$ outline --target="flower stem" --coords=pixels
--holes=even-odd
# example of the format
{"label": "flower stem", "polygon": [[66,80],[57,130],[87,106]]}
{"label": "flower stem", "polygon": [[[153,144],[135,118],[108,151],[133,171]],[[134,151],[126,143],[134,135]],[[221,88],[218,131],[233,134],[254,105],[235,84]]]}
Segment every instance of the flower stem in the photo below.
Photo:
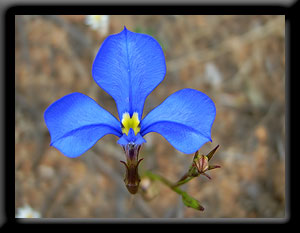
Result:
{"label": "flower stem", "polygon": [[196,177],[186,177],[185,179],[181,180],[179,180],[175,185],[174,183],[173,187],[177,187],[182,185],[188,182],[194,178]]}
{"label": "flower stem", "polygon": [[165,178],[157,174],[155,174],[149,171],[144,172],[144,176],[146,176],[153,180],[157,180],[161,182],[167,186],[175,192],[182,196],[183,203],[188,207],[189,207],[202,211],[204,210],[204,207],[200,205],[200,204],[197,200],[190,196],[184,191],[177,187],[189,181],[195,177],[188,177],[185,179],[174,184]]}
{"label": "flower stem", "polygon": [[185,191],[183,191],[175,186],[178,186],[176,185],[175,185],[171,182],[165,178],[157,174],[155,174],[149,171],[147,171],[143,174],[153,180],[157,180],[161,182],[177,193],[181,195]]}

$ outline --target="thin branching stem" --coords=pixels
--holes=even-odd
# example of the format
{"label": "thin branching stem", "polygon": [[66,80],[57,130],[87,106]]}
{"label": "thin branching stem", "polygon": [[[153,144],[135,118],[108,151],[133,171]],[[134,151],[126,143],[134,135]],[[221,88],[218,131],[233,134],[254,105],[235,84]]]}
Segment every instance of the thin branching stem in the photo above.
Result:
{"label": "thin branching stem", "polygon": [[179,182],[179,183],[174,184],[165,178],[157,174],[153,173],[149,171],[146,171],[144,175],[148,177],[153,180],[157,180],[161,182],[177,193],[181,195],[185,192],[177,187],[183,184],[186,183],[194,177],[190,178],[190,177],[184,180]]}
{"label": "thin branching stem", "polygon": [[188,207],[189,207],[202,211],[204,210],[204,207],[195,199],[189,195],[184,191],[179,188],[178,187],[178,186],[184,184],[182,183],[186,183],[193,178],[188,177],[180,182],[180,184],[178,184],[178,182],[175,184],[174,184],[165,178],[157,174],[155,174],[149,171],[147,171],[143,174],[153,180],[156,180],[161,182],[167,186],[172,190],[180,195],[181,195],[183,203]]}

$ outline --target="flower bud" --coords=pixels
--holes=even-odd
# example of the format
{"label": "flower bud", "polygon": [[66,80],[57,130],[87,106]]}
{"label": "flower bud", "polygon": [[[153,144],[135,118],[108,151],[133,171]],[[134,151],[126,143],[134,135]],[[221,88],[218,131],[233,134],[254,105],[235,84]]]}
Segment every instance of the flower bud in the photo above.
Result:
{"label": "flower bud", "polygon": [[192,177],[196,177],[200,175],[200,174],[204,175],[210,179],[212,178],[204,172],[206,172],[206,171],[217,168],[221,168],[220,167],[219,165],[209,165],[209,160],[212,158],[219,146],[218,144],[212,151],[211,151],[206,155],[199,155],[199,153],[200,152],[196,151],[193,159],[193,162],[187,174],[187,176]]}
{"label": "flower bud", "polygon": [[209,165],[208,164],[208,160],[207,156],[203,155],[198,155],[195,159],[194,157],[194,162],[193,160],[194,165],[197,169],[199,173],[203,173],[208,170]]}

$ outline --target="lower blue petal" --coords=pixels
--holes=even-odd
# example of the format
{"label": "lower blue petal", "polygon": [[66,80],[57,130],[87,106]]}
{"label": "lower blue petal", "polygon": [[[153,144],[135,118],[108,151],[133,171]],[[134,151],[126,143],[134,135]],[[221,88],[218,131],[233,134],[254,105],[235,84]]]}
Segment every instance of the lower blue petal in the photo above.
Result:
{"label": "lower blue petal", "polygon": [[215,106],[212,100],[205,94],[199,91],[192,89],[184,89],[174,93],[170,96],[161,104],[151,111],[141,122],[141,135],[143,136],[150,132],[156,132],[160,134],[178,150],[187,154],[193,153],[199,149],[203,144],[211,140],[211,128],[215,118],[216,112]]}
{"label": "lower blue petal", "polygon": [[137,133],[137,135],[135,135],[133,130],[131,127],[128,134],[129,135],[123,134],[122,138],[121,136],[117,143],[123,146],[128,145],[126,144],[132,143],[138,145],[140,145],[147,142],[146,141],[140,134],[141,133]]}
{"label": "lower blue petal", "polygon": [[122,135],[120,123],[113,115],[101,107],[91,98],[81,93],[73,93],[63,97],[55,102],[47,108],[44,114],[45,121],[50,133],[51,139],[51,145],[58,149],[65,155],[69,157],[77,157],[89,149],[102,137],[107,134],[113,134],[119,137]]}

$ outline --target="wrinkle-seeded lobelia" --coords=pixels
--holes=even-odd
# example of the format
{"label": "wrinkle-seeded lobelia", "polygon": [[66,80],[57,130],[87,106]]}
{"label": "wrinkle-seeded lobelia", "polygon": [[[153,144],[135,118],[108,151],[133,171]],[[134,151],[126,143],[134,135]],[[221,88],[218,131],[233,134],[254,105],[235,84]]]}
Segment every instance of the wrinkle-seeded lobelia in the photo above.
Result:
{"label": "wrinkle-seeded lobelia", "polygon": [[113,134],[119,137],[118,143],[123,147],[126,157],[126,173],[124,181],[130,193],[135,194],[138,190],[140,179],[138,172],[138,165],[142,162],[138,158],[141,145],[146,142],[143,137],[152,131],[161,134],[170,144],[183,153],[190,154],[195,152],[205,143],[211,141],[211,128],[215,118],[216,110],[213,101],[205,94],[197,90],[186,88],[173,93],[158,106],[151,111],[142,119],[144,103],[147,97],[164,79],[166,72],[166,65],[163,50],[157,41],[149,35],[131,32],[125,27],[120,33],[108,36],[101,46],[97,54],[92,67],[92,75],[95,82],[115,100],[118,112],[119,120],[100,106],[91,98],[81,93],[73,93],[66,95],[49,106],[44,113],[45,121],[51,136],[51,145],[67,156],[73,158],[81,155],[93,146],[99,139],[108,134]]}

